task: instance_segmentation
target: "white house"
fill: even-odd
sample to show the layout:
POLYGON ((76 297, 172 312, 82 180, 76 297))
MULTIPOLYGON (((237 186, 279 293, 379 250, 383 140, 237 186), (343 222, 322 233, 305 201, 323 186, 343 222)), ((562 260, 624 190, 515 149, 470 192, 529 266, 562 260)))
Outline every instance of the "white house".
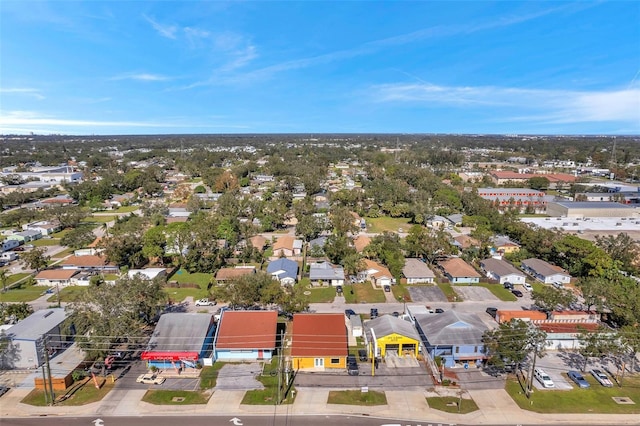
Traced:
POLYGON ((145 279, 152 280, 159 277, 166 277, 166 268, 145 268, 143 269, 132 269, 128 271, 128 277, 133 278, 138 275, 142 276, 145 279))
POLYGON ((546 284, 551 284, 555 282, 566 283, 570 283, 571 277, 568 272, 561 268, 539 259, 532 258, 526 259, 521 262, 521 268, 526 272, 533 276, 537 280, 546 284))
POLYGON ((434 283, 435 276, 434 272, 424 262, 419 259, 409 258, 405 260, 405 264, 403 268, 402 272, 408 284, 430 283, 434 283))
POLYGON ((524 284, 526 276, 523 272, 517 269, 511 263, 499 258, 488 258, 480 262, 480 267, 488 278, 496 280, 501 284, 508 282, 515 284, 524 284))

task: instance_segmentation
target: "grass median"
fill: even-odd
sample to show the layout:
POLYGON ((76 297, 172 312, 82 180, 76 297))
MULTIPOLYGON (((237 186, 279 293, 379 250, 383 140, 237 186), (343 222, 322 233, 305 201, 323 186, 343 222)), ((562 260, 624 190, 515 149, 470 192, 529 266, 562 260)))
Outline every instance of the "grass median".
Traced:
POLYGON ((386 405, 387 403, 386 396, 384 392, 371 391, 365 392, 358 390, 346 390, 344 391, 330 391, 328 398, 327 403, 331 404, 350 405, 374 406, 381 405, 386 405))

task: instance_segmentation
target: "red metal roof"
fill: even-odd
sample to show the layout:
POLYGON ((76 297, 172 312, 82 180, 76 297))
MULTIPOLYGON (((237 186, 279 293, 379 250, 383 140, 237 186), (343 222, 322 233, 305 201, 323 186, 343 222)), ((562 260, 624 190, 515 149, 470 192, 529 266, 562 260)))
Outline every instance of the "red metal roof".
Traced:
POLYGON ((342 314, 302 314, 295 314, 293 320, 293 329, 291 353, 293 357, 339 357, 348 355, 348 346, 345 321, 345 316, 342 314))
POLYGON ((277 315, 277 311, 225 311, 222 316, 215 345, 217 349, 275 349, 276 345, 277 315))

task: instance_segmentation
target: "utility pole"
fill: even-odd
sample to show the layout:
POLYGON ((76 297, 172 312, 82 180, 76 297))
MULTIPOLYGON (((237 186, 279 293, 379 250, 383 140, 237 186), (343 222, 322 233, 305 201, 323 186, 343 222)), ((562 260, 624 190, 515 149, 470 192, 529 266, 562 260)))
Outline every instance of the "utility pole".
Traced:
POLYGON ((283 370, 282 367, 282 353, 284 349, 284 335, 282 330, 281 332, 281 338, 280 342, 281 342, 279 357, 278 364, 278 395, 276 403, 276 405, 280 405, 281 401, 281 386, 283 370))
POLYGON ((45 365, 46 364, 42 363, 42 368, 43 384, 43 388, 45 401, 45 405, 48 405, 48 395, 46 378, 45 365))
POLYGON ((47 345, 47 340, 48 336, 44 335, 44 349, 45 361, 48 379, 49 389, 50 401, 50 405, 53 406, 55 400, 55 396, 53 388, 51 370, 50 366, 48 350, 47 345))
POLYGON ((529 372, 529 376, 527 381, 527 385, 526 394, 527 398, 530 398, 532 388, 533 378, 533 373, 534 373, 537 356, 538 348, 538 347, 537 343, 534 347, 534 353, 533 360, 530 371, 529 372))

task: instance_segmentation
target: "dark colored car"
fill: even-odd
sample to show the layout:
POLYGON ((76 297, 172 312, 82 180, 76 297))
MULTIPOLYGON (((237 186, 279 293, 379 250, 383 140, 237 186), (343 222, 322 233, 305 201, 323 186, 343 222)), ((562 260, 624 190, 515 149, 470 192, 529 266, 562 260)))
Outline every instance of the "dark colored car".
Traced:
POLYGON ((371 308, 370 313, 371 320, 372 319, 374 319, 378 317, 378 309, 376 308, 371 308))
POLYGON ((384 285, 384 287, 383 288, 385 292, 389 292, 391 291, 391 287, 388 285, 384 285))
POLYGON ((503 285, 505 289, 513 290, 514 288, 513 284, 509 282, 505 282, 503 285))
POLYGON ((347 371, 349 375, 355 376, 359 375, 359 371, 356 359, 356 357, 352 355, 348 355, 350 356, 347 356, 347 371))
POLYGON ((336 286, 336 291, 339 295, 340 294, 343 292, 343 289, 341 285, 337 285, 339 286, 336 286))
POLYGON ((10 390, 10 388, 5 386, 0 386, 0 396, 4 395, 6 393, 10 390))
POLYGON ((345 316, 346 314, 347 318, 349 318, 353 315, 356 315, 355 311, 351 309, 346 309, 345 311, 345 316))
POLYGON ((581 388, 588 388, 591 386, 590 385, 583 377, 580 372, 576 371, 569 371, 567 374, 569 378, 573 381, 581 388))
POLYGON ((523 293, 519 290, 511 290, 511 293, 515 295, 517 297, 523 297, 523 293))
POLYGON ((486 312, 494 318, 496 317, 498 309, 494 307, 488 307, 487 309, 486 307, 486 312))
POLYGON ((360 349, 359 348, 358 353, 359 360, 364 362, 368 361, 368 357, 367 352, 365 349, 360 349))
POLYGON ((444 310, 441 308, 436 308, 435 311, 435 313, 444 313, 444 310))

